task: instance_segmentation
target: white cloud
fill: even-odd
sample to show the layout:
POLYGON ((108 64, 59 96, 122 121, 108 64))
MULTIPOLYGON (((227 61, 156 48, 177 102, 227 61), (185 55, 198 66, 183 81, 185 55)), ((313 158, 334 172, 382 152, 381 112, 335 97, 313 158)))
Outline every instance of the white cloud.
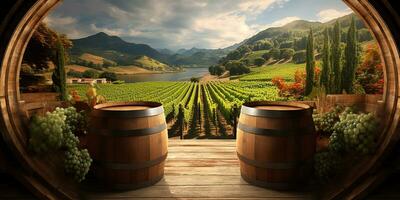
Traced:
POLYGON ((74 38, 94 34, 101 31, 111 35, 119 36, 128 41, 138 43, 145 43, 157 48, 190 48, 194 46, 202 48, 220 48, 228 46, 241 41, 257 33, 258 31, 271 26, 279 26, 278 22, 269 25, 268 27, 254 24, 260 14, 266 10, 276 7, 281 7, 290 0, 234 0, 226 1, 204 0, 194 1, 189 3, 185 0, 148 0, 144 1, 140 0, 87 0, 83 1, 79 0, 67 0, 56 11, 58 12, 51 15, 50 21, 60 16, 72 16, 64 20, 58 19, 61 23, 50 25, 60 32, 67 33, 69 37, 74 38), (70 25, 59 25, 70 23, 70 25))
POLYGON ((260 13, 275 3, 281 2, 283 0, 246 0, 248 1, 241 2, 239 5, 239 7, 240 11, 247 12, 254 14, 258 14, 260 13))
POLYGON ((300 20, 300 17, 294 16, 289 16, 291 17, 286 17, 275 21, 270 24, 270 27, 279 27, 287 24, 294 21, 299 20, 300 20))
POLYGON ((325 9, 327 10, 323 10, 318 13, 317 12, 318 21, 322 22, 326 22, 339 17, 349 14, 353 11, 349 10, 351 9, 347 9, 343 11, 339 11, 334 9, 325 9))
POLYGON ((195 20, 192 27, 195 32, 205 34, 209 34, 213 36, 205 39, 209 45, 213 48, 219 48, 224 47, 230 45, 234 43, 241 42, 245 38, 251 36, 254 32, 246 22, 246 17, 242 15, 230 14, 220 14, 216 16, 207 17, 203 18, 199 18, 195 20))
POLYGON ((281 19, 275 21, 269 24, 264 25, 256 24, 252 25, 251 28, 256 32, 258 32, 264 30, 268 28, 275 27, 280 27, 285 25, 291 22, 298 20, 302 19, 301 18, 296 16, 288 16, 290 17, 285 17, 281 19))

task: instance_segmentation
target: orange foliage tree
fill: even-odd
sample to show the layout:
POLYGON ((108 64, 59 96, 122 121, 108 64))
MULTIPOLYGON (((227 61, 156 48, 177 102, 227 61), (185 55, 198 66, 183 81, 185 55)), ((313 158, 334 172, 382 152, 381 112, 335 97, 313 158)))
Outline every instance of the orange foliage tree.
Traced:
POLYGON ((366 48, 363 60, 359 67, 357 68, 356 75, 356 80, 363 88, 366 94, 382 94, 383 92, 384 79, 383 76, 383 67, 381 62, 380 55, 377 45, 370 45, 366 48))
MULTIPOLYGON (((304 89, 306 77, 306 75, 305 71, 301 70, 297 70, 294 75, 294 82, 288 83, 282 78, 280 77, 275 77, 272 79, 272 83, 278 88, 279 92, 279 96, 289 98, 293 98, 299 100, 303 99, 304 95, 304 89)), ((315 66, 314 71, 314 85, 317 85, 319 81, 320 72, 320 68, 315 66)))

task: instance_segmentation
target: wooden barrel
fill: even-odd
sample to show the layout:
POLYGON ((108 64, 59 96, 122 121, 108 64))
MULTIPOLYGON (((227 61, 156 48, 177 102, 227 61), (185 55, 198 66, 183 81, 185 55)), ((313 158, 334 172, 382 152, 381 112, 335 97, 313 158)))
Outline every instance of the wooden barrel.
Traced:
POLYGON ((90 119, 90 127, 88 137, 88 149, 94 161, 93 169, 96 177, 108 186, 116 190, 134 189, 148 186, 156 183, 163 177, 164 171, 164 163, 167 156, 168 136, 163 107, 160 103, 148 102, 131 102, 127 103, 108 103, 96 105, 93 110, 90 119))
POLYGON ((312 108, 308 105, 299 103, 287 102, 252 102, 243 104, 237 128, 237 154, 240 161, 240 168, 242 178, 251 184, 263 187, 277 189, 291 189, 308 180, 312 172, 313 156, 315 152, 315 130, 312 118, 312 108))

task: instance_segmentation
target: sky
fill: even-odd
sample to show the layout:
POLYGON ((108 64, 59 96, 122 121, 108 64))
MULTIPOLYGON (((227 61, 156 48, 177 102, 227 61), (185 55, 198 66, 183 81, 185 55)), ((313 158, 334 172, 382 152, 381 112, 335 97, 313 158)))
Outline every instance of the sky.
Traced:
POLYGON ((351 9, 340 0, 65 0, 56 7, 44 20, 49 26, 73 39, 85 37, 100 32, 118 36, 129 42, 147 44, 155 48, 166 48, 174 50, 182 48, 224 48, 240 42, 269 27, 277 27, 299 19, 324 22, 351 13, 351 9))

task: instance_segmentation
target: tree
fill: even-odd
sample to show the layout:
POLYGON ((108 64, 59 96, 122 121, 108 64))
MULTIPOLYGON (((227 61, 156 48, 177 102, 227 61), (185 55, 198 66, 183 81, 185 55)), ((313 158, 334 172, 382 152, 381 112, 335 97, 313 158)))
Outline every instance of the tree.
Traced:
POLYGON ((115 73, 113 72, 104 72, 102 73, 101 73, 99 77, 101 78, 105 78, 110 81, 112 82, 117 80, 117 77, 115 73))
POLYGON ((266 40, 260 40, 256 42, 254 43, 256 44, 252 45, 252 50, 256 51, 261 50, 267 50, 271 49, 273 45, 270 41, 266 40))
POLYGON ((331 60, 332 70, 331 74, 332 80, 330 86, 331 86, 330 91, 332 93, 341 93, 341 50, 340 46, 341 42, 341 29, 339 21, 336 21, 336 22, 333 29, 333 35, 331 49, 332 47, 331 54, 331 60))
POLYGON ((277 48, 272 48, 269 52, 271 58, 276 60, 280 58, 280 50, 277 48))
POLYGON ((331 69, 330 54, 330 50, 329 33, 327 27, 324 31, 324 40, 322 54, 322 70, 320 80, 320 85, 324 87, 326 92, 328 93, 330 92, 329 77, 331 69))
POLYGON ((52 75, 53 86, 54 90, 60 94, 60 100, 64 101, 67 100, 66 81, 66 77, 64 65, 65 65, 65 59, 64 54, 65 56, 64 48, 60 38, 59 38, 56 45, 57 49, 55 55, 56 60, 55 65, 56 63, 55 69, 52 75))
POLYGON ((358 41, 360 42, 369 41, 373 40, 373 37, 368 29, 364 28, 360 30, 358 30, 358 41))
POLYGON ((345 51, 345 61, 342 72, 342 89, 346 91, 348 93, 352 93, 353 91, 353 85, 355 77, 355 72, 358 62, 358 53, 357 34, 357 30, 355 24, 355 20, 353 16, 351 22, 351 23, 347 33, 347 39, 345 51))
POLYGON ((99 73, 97 71, 93 70, 87 70, 83 72, 83 77, 86 78, 97 78, 99 77, 99 73))
POLYGON ((383 92, 384 79, 383 74, 383 69, 380 56, 379 50, 377 45, 368 45, 365 51, 362 62, 356 71, 356 77, 357 83, 362 86, 366 94, 382 94, 383 92))
POLYGON ((290 48, 290 49, 294 47, 294 42, 292 41, 285 41, 286 42, 282 42, 280 45, 281 50, 282 49, 285 48, 290 48))
POLYGON ((280 49, 280 59, 283 59, 287 60, 293 57, 294 53, 294 50, 290 48, 282 48, 284 49, 280 49))
POLYGON ((268 52, 264 54, 263 53, 262 58, 263 58, 267 61, 270 60, 271 56, 272 55, 268 52))
POLYGON ((250 72, 250 69, 243 64, 242 62, 236 61, 230 61, 226 63, 225 68, 230 71, 230 75, 238 75, 248 73, 250 72))
POLYGON ((305 95, 309 95, 311 92, 313 88, 314 78, 315 58, 314 57, 314 42, 313 33, 312 29, 310 29, 306 51, 306 81, 304 93, 305 95))
POLYGON ((257 66, 261 66, 266 62, 265 59, 261 58, 257 58, 254 60, 254 64, 257 66))
POLYGON ((297 51, 301 50, 305 50, 305 49, 307 45, 307 37, 302 37, 301 39, 297 40, 295 40, 294 45, 294 50, 297 51))
POLYGON ((295 52, 293 56, 293 62, 297 64, 300 63, 304 63, 306 60, 306 52, 305 50, 302 50, 295 52))
MULTIPOLYGON (((60 40, 64 49, 68 49, 72 47, 72 42, 63 34, 59 35, 54 31, 52 29, 48 28, 46 24, 41 23, 36 30, 32 36, 28 44, 23 58, 23 62, 29 65, 35 71, 39 70, 48 69, 49 65, 48 66, 49 61, 55 63, 57 62, 56 53, 58 48, 57 44, 60 40)), ((68 61, 67 51, 64 51, 65 55, 64 56, 64 60, 68 61)))

